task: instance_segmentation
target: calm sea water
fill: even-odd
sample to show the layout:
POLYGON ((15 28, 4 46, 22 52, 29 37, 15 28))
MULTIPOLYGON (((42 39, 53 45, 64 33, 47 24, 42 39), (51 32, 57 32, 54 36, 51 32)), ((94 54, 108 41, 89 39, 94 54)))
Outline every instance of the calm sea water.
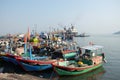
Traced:
POLYGON ((60 77, 59 80, 120 80, 120 35, 93 35, 89 37, 79 37, 75 38, 75 42, 76 40, 77 42, 80 46, 84 46, 89 44, 89 42, 94 42, 92 43, 104 46, 103 52, 104 52, 106 57, 107 63, 104 64, 103 67, 100 68, 88 73, 82 75, 70 77, 60 77))

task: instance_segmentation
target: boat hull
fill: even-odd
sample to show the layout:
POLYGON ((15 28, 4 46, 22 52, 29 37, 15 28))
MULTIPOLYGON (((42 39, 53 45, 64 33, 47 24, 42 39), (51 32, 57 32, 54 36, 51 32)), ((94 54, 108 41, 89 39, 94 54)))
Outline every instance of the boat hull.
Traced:
POLYGON ((35 65, 29 64, 23 62, 19 62, 19 65, 26 71, 40 71, 52 68, 52 65, 50 64, 45 64, 41 65, 43 64, 39 65, 35 65))
POLYGON ((102 66, 102 64, 103 63, 99 64, 90 68, 89 68, 82 70, 74 71, 70 71, 62 69, 55 67, 54 66, 55 73, 56 71, 58 75, 63 76, 64 75, 65 76, 78 75, 83 74, 98 68, 102 66))

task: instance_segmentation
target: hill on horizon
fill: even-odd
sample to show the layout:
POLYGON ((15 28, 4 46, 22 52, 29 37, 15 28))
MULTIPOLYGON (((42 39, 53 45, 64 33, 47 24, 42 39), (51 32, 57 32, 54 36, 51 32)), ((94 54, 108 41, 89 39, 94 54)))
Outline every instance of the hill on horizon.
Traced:
POLYGON ((112 34, 120 34, 120 31, 116 31, 118 32, 116 32, 112 34))

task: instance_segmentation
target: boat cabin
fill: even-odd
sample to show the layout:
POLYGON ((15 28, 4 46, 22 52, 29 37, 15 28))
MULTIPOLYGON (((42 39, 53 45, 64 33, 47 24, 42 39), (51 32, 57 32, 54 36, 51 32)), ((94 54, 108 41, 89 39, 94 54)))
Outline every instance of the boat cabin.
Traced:
POLYGON ((83 59, 82 60, 84 63, 84 59, 88 58, 92 60, 92 64, 97 64, 101 63, 103 58, 102 53, 103 46, 95 45, 89 45, 91 46, 80 47, 83 49, 82 51, 82 55, 83 59))
POLYGON ((89 45, 91 46, 87 46, 81 47, 83 56, 84 54, 88 54, 90 57, 97 56, 101 54, 102 54, 102 52, 103 46, 95 45, 89 45))

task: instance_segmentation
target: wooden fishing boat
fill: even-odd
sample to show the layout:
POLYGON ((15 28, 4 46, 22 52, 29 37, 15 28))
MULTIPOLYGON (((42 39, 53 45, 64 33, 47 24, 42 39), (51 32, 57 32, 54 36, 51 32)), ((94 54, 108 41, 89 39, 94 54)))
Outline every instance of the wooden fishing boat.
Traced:
POLYGON ((10 54, 6 54, 6 56, 2 56, 1 59, 7 62, 12 62, 13 64, 21 66, 25 71, 39 71, 47 69, 52 68, 51 62, 52 63, 56 61, 57 60, 46 60, 47 57, 46 56, 40 57, 33 57, 31 61, 30 57, 24 57, 10 54))
POLYGON ((29 71, 39 71, 44 70, 49 68, 53 68, 52 67, 51 63, 57 61, 55 60, 45 60, 49 57, 45 56, 37 56, 33 55, 31 49, 31 45, 30 47, 30 52, 23 53, 22 55, 17 55, 10 53, 6 53, 6 55, 5 56, 1 56, 1 59, 7 62, 12 62, 13 64, 21 66, 24 70, 29 71))
POLYGON ((51 64, 53 64, 51 63, 58 61, 53 59, 52 60, 48 59, 50 58, 46 56, 43 56, 39 57, 41 56, 38 57, 32 56, 31 47, 30 49, 30 53, 29 51, 30 56, 28 57, 24 57, 18 58, 16 59, 20 66, 26 71, 38 71, 45 70, 53 67, 52 66, 51 64))
POLYGON ((77 75, 85 73, 100 67, 102 66, 103 56, 101 54, 103 53, 101 52, 103 47, 102 46, 94 45, 89 45, 91 46, 86 46, 81 48, 84 50, 83 52, 87 51, 87 53, 85 53, 82 55, 82 59, 81 56, 79 59, 81 60, 77 61, 76 60, 70 61, 59 61, 52 64, 54 68, 54 70, 57 74, 61 76, 64 75, 77 75))
POLYGON ((56 62, 56 60, 45 60, 46 57, 37 57, 32 60, 28 57, 24 57, 18 56, 7 54, 6 56, 2 56, 1 59, 7 62, 10 62, 16 65, 20 66, 26 71, 38 71, 45 70, 53 67, 52 66, 51 64, 54 62, 56 62))

